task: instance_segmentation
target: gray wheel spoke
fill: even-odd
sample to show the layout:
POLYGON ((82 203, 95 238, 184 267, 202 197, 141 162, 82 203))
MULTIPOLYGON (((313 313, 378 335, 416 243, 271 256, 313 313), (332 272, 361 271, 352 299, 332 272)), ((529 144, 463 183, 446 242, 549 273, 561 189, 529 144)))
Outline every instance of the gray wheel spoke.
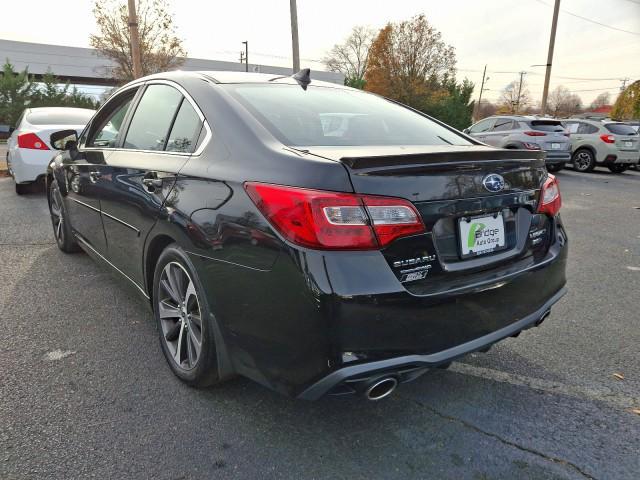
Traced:
POLYGON ((161 281, 161 285, 163 289, 167 292, 173 301, 177 304, 179 304, 181 300, 179 293, 175 292, 167 279, 163 278, 161 281))
POLYGON ((159 310, 160 318, 163 319, 181 318, 181 313, 180 309, 169 304, 165 301, 159 302, 159 310))
POLYGON ((192 325, 193 324, 195 324, 200 330, 202 327, 202 322, 201 318, 199 314, 191 314, 189 318, 192 325))
POLYGON ((197 355, 195 351, 195 348, 192 341, 192 335, 190 330, 189 329, 188 334, 188 335, 186 339, 187 353, 189 366, 192 367, 194 366, 197 360, 197 355))
POLYGON ((182 344, 184 340, 184 329, 185 331, 184 325, 185 327, 184 321, 181 325, 179 335, 177 341, 174 357, 175 360, 178 365, 181 365, 182 348, 182 344))
POLYGON ((191 342, 192 343, 194 347, 196 352, 196 356, 199 356, 201 348, 201 339, 197 337, 197 336, 195 332, 191 326, 190 326, 189 331, 188 329, 190 343, 191 342))

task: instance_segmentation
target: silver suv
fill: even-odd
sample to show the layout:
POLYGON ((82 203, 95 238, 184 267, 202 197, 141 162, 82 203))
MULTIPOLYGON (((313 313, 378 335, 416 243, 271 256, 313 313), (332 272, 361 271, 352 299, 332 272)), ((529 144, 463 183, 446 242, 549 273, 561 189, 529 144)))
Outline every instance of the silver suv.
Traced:
POLYGON ((471 136, 487 144, 498 147, 510 149, 543 150, 546 154, 546 164, 549 171, 559 171, 571 158, 571 143, 565 128, 560 121, 551 119, 528 116, 510 115, 508 116, 492 116, 480 121, 463 131, 471 136))
POLYGON ((562 122, 571 134, 572 150, 572 158, 574 169, 583 172, 590 172, 598 165, 607 166, 612 173, 623 173, 629 166, 638 164, 640 157, 640 144, 638 132, 630 125, 619 122, 605 122, 587 119, 569 119, 562 122))

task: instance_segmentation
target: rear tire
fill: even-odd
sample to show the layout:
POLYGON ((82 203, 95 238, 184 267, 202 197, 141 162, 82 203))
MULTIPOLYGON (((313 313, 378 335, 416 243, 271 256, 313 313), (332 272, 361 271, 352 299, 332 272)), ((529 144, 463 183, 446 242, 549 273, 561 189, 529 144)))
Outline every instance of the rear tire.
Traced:
POLYGON ((596 165, 596 161, 594 155, 590 150, 582 148, 576 151, 573 155, 572 160, 574 169, 581 172, 590 172, 594 169, 596 165))
POLYGON ((162 351, 173 373, 184 382, 194 387, 204 387, 219 383, 217 356, 212 316, 200 281, 194 266, 184 251, 177 244, 171 244, 161 253, 155 268, 153 284, 153 305, 162 351))
POLYGON ((629 165, 625 164, 612 164, 607 166, 608 169, 613 173, 620 174, 626 171, 629 167, 629 165))
POLYGON ((555 163, 557 164, 549 164, 546 166, 548 171, 548 172, 553 173, 561 171, 564 167, 564 164, 560 163, 555 163))
POLYGON ((75 240, 64 205, 57 181, 53 180, 51 183, 48 194, 49 198, 49 208, 53 229, 55 239, 59 249, 66 253, 74 253, 80 251, 80 247, 75 240))

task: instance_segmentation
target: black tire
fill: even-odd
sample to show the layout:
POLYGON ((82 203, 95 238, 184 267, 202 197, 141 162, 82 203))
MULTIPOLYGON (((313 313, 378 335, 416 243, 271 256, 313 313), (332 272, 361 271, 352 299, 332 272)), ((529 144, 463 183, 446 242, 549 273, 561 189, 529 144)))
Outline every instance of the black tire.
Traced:
POLYGON ((561 171, 564 167, 564 164, 560 163, 557 163, 553 164, 547 164, 546 169, 547 167, 548 172, 553 173, 561 171))
POLYGON ((48 197, 49 208, 53 229, 54 237, 60 250, 66 253, 74 253, 80 251, 80 248, 74 237, 68 217, 58 185, 57 181, 53 180, 49 186, 48 197))
POLYGON ((610 164, 612 165, 607 165, 607 168, 613 173, 620 174, 624 172, 629 168, 629 164, 610 164))
POLYGON ((581 172, 592 172, 596 165, 596 161, 594 156, 592 152, 587 149, 583 148, 577 150, 573 155, 572 160, 574 169, 581 172))
POLYGON ((158 329, 161 348, 166 359, 174 374, 187 384, 196 387, 204 387, 219 383, 219 379, 213 319, 200 281, 194 266, 184 251, 175 244, 170 244, 162 253, 157 262, 154 274, 152 303, 158 329), (196 360, 192 362, 192 354, 197 352, 198 336, 200 345, 196 360), (174 274, 173 281, 169 278, 174 274), (193 290, 188 286, 193 284, 193 290), (163 314, 161 318, 161 303, 163 314))
POLYGON ((29 193, 30 185, 28 184, 20 184, 16 183, 15 186, 15 191, 17 195, 23 195, 29 193))

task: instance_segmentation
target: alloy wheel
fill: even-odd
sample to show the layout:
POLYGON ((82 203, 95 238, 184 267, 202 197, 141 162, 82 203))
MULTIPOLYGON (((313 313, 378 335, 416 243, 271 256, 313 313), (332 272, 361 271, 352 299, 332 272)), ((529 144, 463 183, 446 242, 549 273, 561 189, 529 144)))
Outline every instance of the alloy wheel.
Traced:
POLYGON ((582 151, 577 153, 574 159, 574 166, 577 170, 582 171, 586 171, 591 166, 592 160, 591 154, 585 151, 582 151))
POLYGON ((50 212, 56 241, 60 244, 64 244, 64 216, 59 193, 56 187, 50 189, 50 212))
POLYGON ((162 337, 175 364, 183 370, 191 370, 196 366, 200 357, 202 345, 202 319, 200 305, 194 283, 185 268, 179 262, 169 262, 164 268, 160 277, 160 284, 158 290, 158 311, 162 332, 162 337))

